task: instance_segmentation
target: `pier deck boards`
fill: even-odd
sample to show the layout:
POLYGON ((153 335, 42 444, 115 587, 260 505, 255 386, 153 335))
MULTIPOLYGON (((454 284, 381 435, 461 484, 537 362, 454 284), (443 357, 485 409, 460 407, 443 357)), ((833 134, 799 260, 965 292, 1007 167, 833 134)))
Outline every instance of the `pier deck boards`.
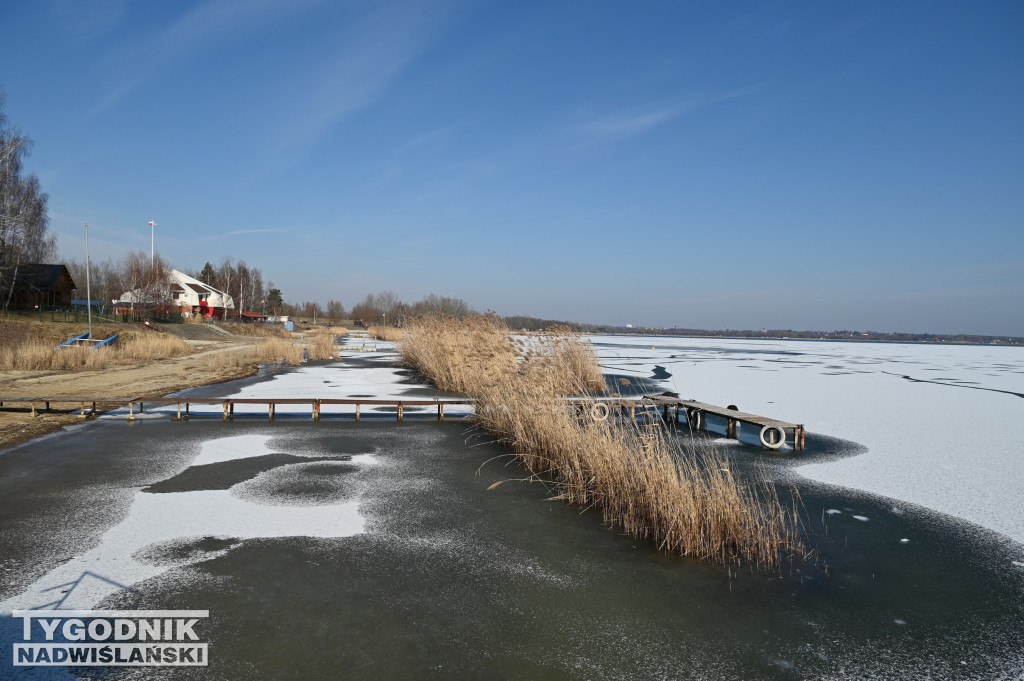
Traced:
MULTIPOLYGON (((435 407, 438 421, 445 421, 445 407, 451 405, 476 406, 476 400, 469 398, 417 399, 237 397, 173 397, 151 398, 129 397, 0 397, 0 409, 29 407, 34 417, 41 405, 48 412, 53 404, 76 405, 82 419, 103 410, 128 406, 127 420, 134 420, 136 409, 142 415, 146 405, 177 406, 177 421, 190 419, 190 405, 216 405, 222 407, 222 420, 235 419, 235 406, 265 405, 268 420, 274 420, 277 406, 307 405, 312 419, 318 422, 323 406, 338 405, 355 406, 355 421, 362 420, 362 406, 394 406, 397 421, 403 421, 406 408, 435 407)), ((764 447, 775 450, 788 443, 796 450, 804 449, 806 436, 804 424, 797 424, 692 400, 668 396, 603 397, 567 397, 562 399, 563 404, 577 409, 579 414, 605 419, 616 412, 624 419, 628 409, 629 420, 635 419, 637 413, 660 412, 664 422, 681 422, 681 412, 692 430, 705 430, 706 416, 710 414, 726 419, 726 437, 738 438, 739 424, 748 424, 759 429, 759 440, 764 447), (596 411, 597 405, 604 405, 596 411)), ((462 414, 458 418, 472 418, 472 415, 462 414)))

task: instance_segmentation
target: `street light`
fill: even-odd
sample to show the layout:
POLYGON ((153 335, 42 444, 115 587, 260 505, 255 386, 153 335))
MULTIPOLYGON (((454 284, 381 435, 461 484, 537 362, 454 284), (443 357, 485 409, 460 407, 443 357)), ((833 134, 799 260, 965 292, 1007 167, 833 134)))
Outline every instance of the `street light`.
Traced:
POLYGON ((150 219, 149 224, 151 228, 151 268, 155 261, 155 228, 155 221, 151 220, 150 219))
POLYGON ((92 338, 91 305, 90 270, 90 266, 88 244, 88 224, 85 222, 85 240, 86 262, 87 297, 88 338, 92 338))

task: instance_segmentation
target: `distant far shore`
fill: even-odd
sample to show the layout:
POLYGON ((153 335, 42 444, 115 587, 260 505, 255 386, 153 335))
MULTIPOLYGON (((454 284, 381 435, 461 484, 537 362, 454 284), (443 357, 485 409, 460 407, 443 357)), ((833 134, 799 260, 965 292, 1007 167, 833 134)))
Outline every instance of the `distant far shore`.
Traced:
POLYGON ((818 333, 802 332, 792 335, 775 335, 771 333, 745 332, 676 331, 663 329, 638 329, 635 328, 611 331, 584 331, 591 335, 626 335, 693 338, 747 339, 762 340, 793 340, 839 342, 942 344, 947 345, 981 345, 1024 346, 1024 337, 998 336, 981 336, 914 334, 861 333, 854 332, 843 336, 833 333, 818 333))

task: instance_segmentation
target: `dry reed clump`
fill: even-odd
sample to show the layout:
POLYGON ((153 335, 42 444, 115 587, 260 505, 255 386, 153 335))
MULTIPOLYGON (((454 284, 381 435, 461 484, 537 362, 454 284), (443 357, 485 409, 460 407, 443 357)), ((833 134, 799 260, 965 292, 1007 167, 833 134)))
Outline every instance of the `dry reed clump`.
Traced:
POLYGON ((336 335, 331 334, 329 335, 319 334, 314 336, 312 340, 307 345, 308 358, 312 361, 334 359, 337 355, 336 335))
POLYGON ((321 334, 346 335, 350 332, 346 327, 338 326, 317 325, 308 328, 304 328, 303 331, 306 334, 321 334))
POLYGON ((194 351, 185 341, 178 337, 167 333, 140 333, 129 331, 120 335, 114 346, 110 348, 119 358, 138 360, 175 358, 190 354, 194 351))
POLYGON ((13 342, 7 342, 0 349, 0 370, 9 371, 76 371, 97 370, 116 364, 129 363, 135 361, 164 359, 183 356, 193 352, 189 345, 175 336, 159 333, 141 333, 129 330, 121 333, 115 344, 109 347, 95 348, 87 346, 73 346, 58 348, 44 336, 35 338, 24 336, 13 342))
POLYGON ((282 325, 267 323, 253 323, 231 322, 222 321, 217 323, 217 327, 236 335, 256 337, 269 337, 290 338, 291 334, 282 325))
POLYGON ((95 349, 84 347, 70 347, 57 350, 52 344, 42 341, 25 341, 16 345, 6 345, 0 349, 0 371, 45 371, 50 370, 69 371, 93 370, 102 368, 110 363, 109 349, 95 349))
POLYGON ((281 362, 295 366, 307 360, 313 361, 334 359, 337 355, 336 336, 328 334, 317 334, 305 343, 297 340, 286 340, 278 338, 270 338, 260 341, 253 349, 250 355, 250 359, 260 362, 281 362))
POLYGON ((294 342, 278 338, 268 338, 267 340, 261 341, 253 348, 251 356, 254 360, 261 362, 276 362, 280 361, 292 365, 298 365, 304 360, 305 350, 302 346, 294 342))
POLYGON ((559 398, 567 394, 583 394, 596 388, 600 374, 591 348, 563 328, 524 339, 512 339, 500 322, 486 317, 462 321, 428 316, 408 326, 401 350, 405 362, 417 368, 443 389, 461 391, 477 399, 478 424, 513 449, 532 476, 542 476, 556 485, 556 498, 601 509, 605 522, 677 555, 690 556, 727 564, 744 562, 775 570, 786 553, 799 550, 795 511, 782 506, 772 485, 763 480, 740 480, 726 459, 711 448, 685 449, 675 440, 667 439, 661 427, 647 429, 630 421, 616 424, 583 418, 559 398))
POLYGON ((394 342, 401 342, 403 337, 403 330, 392 326, 371 326, 366 330, 371 336, 379 340, 394 342))
MULTIPOLYGON (((205 359, 205 366, 208 373, 214 373, 237 370, 243 365, 243 361, 238 352, 227 350, 208 355, 205 359)), ((185 378, 185 369, 179 366, 179 378, 185 378)))

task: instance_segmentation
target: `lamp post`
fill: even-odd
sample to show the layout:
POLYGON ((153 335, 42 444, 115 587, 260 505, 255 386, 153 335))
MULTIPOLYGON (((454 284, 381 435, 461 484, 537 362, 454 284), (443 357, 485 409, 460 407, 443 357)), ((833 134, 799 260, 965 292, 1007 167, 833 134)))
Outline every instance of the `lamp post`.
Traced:
POLYGON ((148 222, 151 229, 151 268, 155 261, 155 221, 152 220, 148 222))
POLYGON ((90 265, 88 243, 88 224, 85 222, 85 241, 86 261, 87 303, 88 333, 88 338, 91 339, 92 335, 91 310, 91 298, 90 275, 90 265))

